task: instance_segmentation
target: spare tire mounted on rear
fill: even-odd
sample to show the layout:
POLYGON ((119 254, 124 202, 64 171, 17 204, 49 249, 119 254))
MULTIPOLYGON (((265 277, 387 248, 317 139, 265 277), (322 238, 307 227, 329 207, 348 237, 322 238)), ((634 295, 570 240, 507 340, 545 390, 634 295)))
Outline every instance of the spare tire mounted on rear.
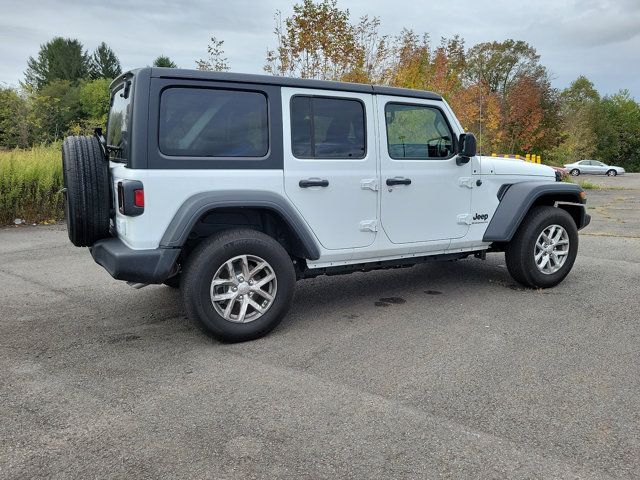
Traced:
POLYGON ((65 193, 65 212, 68 234, 72 243, 79 247, 90 247, 98 240, 109 236, 110 210, 110 194, 108 161, 104 157, 99 141, 96 137, 84 136, 70 136, 65 139, 62 148, 62 156, 65 193))

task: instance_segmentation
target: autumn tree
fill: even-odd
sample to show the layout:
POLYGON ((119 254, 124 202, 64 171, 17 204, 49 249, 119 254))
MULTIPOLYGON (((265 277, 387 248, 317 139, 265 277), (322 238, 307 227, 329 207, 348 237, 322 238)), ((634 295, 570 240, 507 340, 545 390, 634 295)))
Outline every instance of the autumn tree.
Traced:
POLYGON ((401 33, 395 39, 394 51, 396 60, 391 68, 390 77, 390 81, 391 85, 400 87, 417 89, 424 88, 426 78, 428 73, 431 57, 429 38, 428 34, 420 35, 416 34, 413 30, 403 29, 401 33))
POLYGON ((225 55, 224 46, 224 40, 218 40, 215 36, 211 36, 210 43, 207 48, 208 55, 209 57, 205 59, 196 60, 196 67, 198 70, 225 71, 229 70, 228 59, 225 55))
POLYGON ((485 156, 501 150, 505 135, 503 128, 500 96, 490 90, 487 85, 481 82, 476 83, 462 88, 448 100, 465 130, 476 134, 478 145, 478 151, 485 156))
POLYGON ((293 16, 283 19, 280 12, 275 13, 275 32, 278 47, 267 52, 267 60, 264 70, 273 75, 289 76, 327 80, 338 80, 370 83, 382 81, 386 72, 387 62, 391 54, 387 37, 379 34, 380 19, 362 16, 357 24, 351 24, 349 9, 341 10, 337 5, 337 0, 323 0, 317 3, 312 0, 306 0, 293 6, 293 16))
POLYGON ((418 35, 414 31, 405 29, 395 40, 394 53, 396 60, 391 67, 391 71, 389 76, 391 85, 407 88, 414 88, 435 91, 450 99, 462 86, 461 75, 465 65, 465 55, 464 42, 458 35, 448 39, 443 37, 440 43, 435 49, 431 46, 428 34, 418 35))
POLYGON ((391 60, 393 53, 393 46, 388 36, 380 34, 380 22, 379 18, 366 15, 360 18, 358 22, 354 27, 354 38, 356 46, 356 56, 354 64, 349 72, 342 76, 341 80, 359 83, 370 83, 383 84, 388 83, 388 77, 391 60))
POLYGON ((503 42, 488 42, 477 44, 468 51, 466 57, 466 68, 465 75, 468 81, 472 83, 480 81, 486 84, 492 91, 498 93, 505 97, 509 88, 517 82, 521 77, 540 78, 547 78, 547 71, 539 62, 540 58, 535 49, 525 42, 510 39, 503 42))
POLYGON ((511 87, 506 99, 503 119, 506 138, 503 147, 508 153, 514 153, 518 151, 526 152, 532 150, 534 143, 540 138, 543 116, 541 92, 537 81, 529 77, 521 76, 511 87))
POLYGON ((328 80, 337 80, 352 70, 357 55, 354 28, 349 22, 349 11, 338 9, 336 0, 324 0, 316 4, 311 0, 304 0, 301 4, 294 4, 292 16, 282 20, 281 13, 277 11, 275 33, 278 43, 277 50, 268 52, 265 70, 275 75, 281 75, 328 80))

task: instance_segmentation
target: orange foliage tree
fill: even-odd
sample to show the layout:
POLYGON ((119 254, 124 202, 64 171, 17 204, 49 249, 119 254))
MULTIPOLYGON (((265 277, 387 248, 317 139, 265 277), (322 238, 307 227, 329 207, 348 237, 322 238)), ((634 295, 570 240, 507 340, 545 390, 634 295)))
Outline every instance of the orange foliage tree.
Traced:
POLYGON ((561 137, 555 133, 559 127, 557 93, 550 86, 546 69, 539 62, 539 56, 533 47, 522 41, 510 40, 477 44, 466 51, 462 37, 442 38, 437 47, 432 45, 428 34, 420 34, 404 28, 395 38, 380 34, 380 22, 378 18, 361 17, 357 23, 351 22, 349 10, 339 8, 336 0, 304 0, 294 6, 292 15, 284 20, 277 12, 275 32, 279 47, 267 52, 266 71, 271 74, 388 85, 416 89, 431 90, 441 94, 452 106, 464 128, 477 134, 481 153, 537 153, 560 143, 561 137))

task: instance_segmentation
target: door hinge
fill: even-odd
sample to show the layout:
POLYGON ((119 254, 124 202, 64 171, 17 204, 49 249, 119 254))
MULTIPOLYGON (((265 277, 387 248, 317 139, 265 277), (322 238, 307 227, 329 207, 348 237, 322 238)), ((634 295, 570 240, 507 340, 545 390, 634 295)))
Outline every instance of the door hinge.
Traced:
POLYGON ((471 225, 472 223, 472 214, 459 214, 457 217, 457 222, 458 224, 462 224, 471 225))
POLYGON ((366 231, 377 232, 378 230, 377 220, 366 220, 360 222, 360 230, 362 231, 366 231))
POLYGON ((361 180, 361 188, 364 189, 368 189, 374 191, 378 191, 379 188, 378 184, 378 180, 374 178, 375 179, 365 179, 361 180))
POLYGON ((469 188, 473 188, 475 181, 473 178, 467 177, 462 177, 460 178, 459 179, 459 186, 465 186, 469 188))

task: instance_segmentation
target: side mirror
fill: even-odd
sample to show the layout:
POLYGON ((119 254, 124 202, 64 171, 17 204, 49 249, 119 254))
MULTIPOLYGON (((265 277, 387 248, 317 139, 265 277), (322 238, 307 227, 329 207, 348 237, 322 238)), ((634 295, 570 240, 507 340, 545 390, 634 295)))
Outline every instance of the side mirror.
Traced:
POLYGON ((457 165, 461 165, 465 164, 469 162, 471 158, 477 154, 477 144, 475 136, 471 133, 462 133, 459 138, 459 152, 458 156, 456 160, 457 165))

